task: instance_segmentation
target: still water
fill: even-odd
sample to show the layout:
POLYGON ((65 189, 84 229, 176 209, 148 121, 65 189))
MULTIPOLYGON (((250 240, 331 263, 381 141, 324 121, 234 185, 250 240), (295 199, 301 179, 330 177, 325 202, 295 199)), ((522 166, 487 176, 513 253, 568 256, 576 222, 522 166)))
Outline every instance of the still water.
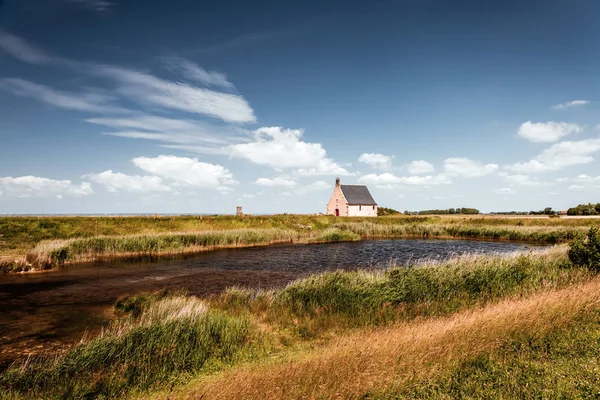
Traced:
POLYGON ((65 344, 79 340, 86 331, 92 334, 114 316, 111 306, 119 296, 166 288, 187 290, 191 294, 204 295, 218 292, 230 286, 261 288, 279 287, 295 279, 314 273, 339 269, 372 269, 385 268, 392 264, 409 265, 424 259, 443 259, 466 253, 497 253, 529 250, 529 246, 515 243, 447 240, 370 240, 355 242, 306 245, 292 245, 220 250, 189 256, 154 261, 98 263, 65 267, 52 272, 28 274, 0 275, 0 369, 16 358, 46 350, 54 350, 65 344))

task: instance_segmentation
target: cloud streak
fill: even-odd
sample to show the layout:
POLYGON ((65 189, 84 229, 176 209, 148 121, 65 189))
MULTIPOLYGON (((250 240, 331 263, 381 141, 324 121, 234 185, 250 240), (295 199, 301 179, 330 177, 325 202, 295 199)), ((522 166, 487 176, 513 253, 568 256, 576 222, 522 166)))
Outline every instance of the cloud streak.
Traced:
POLYGON ((573 100, 575 101, 565 102, 567 103, 558 104, 552 107, 553 109, 558 110, 562 110, 578 106, 582 106, 590 103, 589 101, 585 100, 573 100))

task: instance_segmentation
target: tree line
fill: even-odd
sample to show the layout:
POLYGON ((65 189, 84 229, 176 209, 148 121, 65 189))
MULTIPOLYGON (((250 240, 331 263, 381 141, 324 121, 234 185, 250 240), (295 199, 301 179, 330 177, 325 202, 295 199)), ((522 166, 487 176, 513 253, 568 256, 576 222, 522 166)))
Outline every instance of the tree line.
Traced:
POLYGON ((567 215, 596 215, 600 214, 600 203, 595 204, 589 203, 587 204, 581 204, 575 207, 569 208, 567 211, 567 215))
POLYGON ((461 208, 437 209, 417 211, 405 211, 404 214, 407 215, 439 215, 462 214, 478 214, 481 212, 477 209, 473 208, 466 208, 461 208))

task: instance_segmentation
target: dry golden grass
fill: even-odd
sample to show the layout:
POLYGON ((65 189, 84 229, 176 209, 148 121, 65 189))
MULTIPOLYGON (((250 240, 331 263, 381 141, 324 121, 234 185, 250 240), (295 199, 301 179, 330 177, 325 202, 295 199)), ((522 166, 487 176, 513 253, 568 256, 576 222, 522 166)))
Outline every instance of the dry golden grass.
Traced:
POLYGON ((508 339, 523 334, 542 335, 554 328, 568 325, 584 312, 597 308, 600 300, 600 279, 596 278, 589 282, 561 290, 544 292, 526 298, 508 300, 478 309, 474 309, 446 317, 404 323, 383 329, 357 331, 297 358, 289 358, 285 361, 241 368, 206 379, 189 386, 194 388, 179 393, 180 398, 203 399, 272 399, 355 398, 374 390, 402 388, 403 384, 412 378, 425 378, 434 376, 468 357, 497 348, 508 339))

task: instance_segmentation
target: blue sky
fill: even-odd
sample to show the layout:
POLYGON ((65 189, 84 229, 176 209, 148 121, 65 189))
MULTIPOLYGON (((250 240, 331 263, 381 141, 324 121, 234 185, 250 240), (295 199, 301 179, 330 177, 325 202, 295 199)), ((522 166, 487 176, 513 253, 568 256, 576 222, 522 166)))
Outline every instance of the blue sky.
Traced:
POLYGON ((584 202, 600 202, 600 120, 597 116, 600 56, 598 52, 600 3, 591 0, 559 1, 453 1, 235 2, 108 0, 0 0, 0 213, 232 213, 239 204, 249 213, 323 212, 337 175, 346 183, 366 183, 380 205, 406 210, 473 206, 484 211, 532 210, 550 206, 558 210, 584 202))

